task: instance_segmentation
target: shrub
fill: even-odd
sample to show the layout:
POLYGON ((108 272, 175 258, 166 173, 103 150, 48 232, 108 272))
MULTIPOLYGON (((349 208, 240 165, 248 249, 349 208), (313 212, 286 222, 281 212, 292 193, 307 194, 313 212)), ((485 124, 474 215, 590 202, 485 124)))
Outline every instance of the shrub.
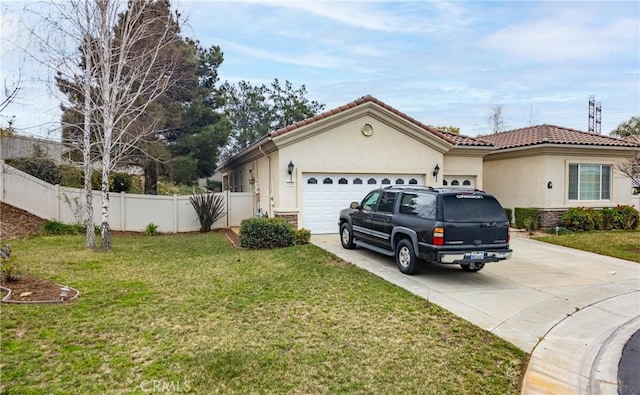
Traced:
POLYGON ((640 213, 632 206, 627 205, 623 206, 619 205, 614 208, 603 208, 601 213, 602 215, 602 229, 607 230, 615 229, 626 230, 636 229, 638 226, 640 213))
POLYGON ((157 225, 153 223, 149 223, 145 229, 144 233, 149 236, 154 236, 158 234, 158 225, 157 225))
POLYGON ((81 233, 85 230, 85 226, 81 224, 65 224, 55 220, 47 220, 42 226, 42 234, 59 235, 65 235, 69 234, 74 235, 81 233))
POLYGON ((75 166, 67 164, 62 164, 58 166, 61 173, 61 178, 60 185, 67 187, 74 188, 84 188, 84 174, 83 170, 75 166))
POLYGON ((22 171, 48 183, 53 184, 60 184, 62 177, 62 171, 57 166, 54 161, 50 159, 24 157, 22 158, 18 158, 7 160, 7 164, 8 164, 22 171))
POLYGON ((504 208, 505 213, 507 216, 508 220, 510 224, 513 222, 512 209, 510 208, 504 208))
POLYGON ((132 183, 132 175, 125 173, 117 172, 119 173, 112 173, 110 176, 110 192, 117 192, 115 193, 123 192, 127 192, 131 189, 132 183))
POLYGON ((0 272, 3 278, 8 282, 18 281, 21 277, 21 270, 16 262, 15 256, 12 256, 11 249, 9 245, 5 245, 2 249, 2 254, 0 260, 0 272))
POLYGON ((255 249, 264 248, 276 248, 292 246, 296 244, 296 232, 292 225, 282 218, 251 218, 242 220, 240 230, 240 246, 246 248, 251 248, 255 249))
POLYGON ((296 244, 300 245, 304 245, 310 243, 311 233, 309 230, 303 228, 301 229, 296 230, 296 244))
POLYGON ((596 210, 592 208, 577 207, 575 208, 571 208, 561 217, 563 225, 569 229, 575 231, 589 231, 603 228, 602 227, 602 212, 596 210))
POLYGON ((515 224, 517 228, 522 229, 526 229, 529 231, 537 230, 539 225, 538 219, 539 213, 538 209, 532 208, 528 208, 516 207, 514 211, 515 217, 515 224))
POLYGON ((200 224, 200 232, 208 232, 211 230, 211 226, 219 219, 225 215, 224 208, 224 199, 221 195, 217 195, 213 193, 201 193, 199 194, 194 194, 190 197, 190 201, 197 213, 200 224))

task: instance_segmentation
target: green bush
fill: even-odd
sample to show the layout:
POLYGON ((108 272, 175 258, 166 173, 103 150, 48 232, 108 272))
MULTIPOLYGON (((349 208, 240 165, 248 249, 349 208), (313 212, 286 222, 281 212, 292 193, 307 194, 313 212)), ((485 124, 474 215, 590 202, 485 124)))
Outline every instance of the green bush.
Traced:
POLYGON ((241 221, 240 231, 240 246, 246 248, 258 249, 265 248, 276 248, 292 246, 296 244, 296 231, 292 225, 282 218, 252 218, 241 221))
POLYGON ((513 222, 512 209, 510 208, 504 208, 505 214, 506 214, 510 224, 513 222))
POLYGON ((534 208, 528 208, 516 207, 514 211, 515 219, 515 224, 517 228, 522 229, 526 229, 529 231, 537 230, 539 226, 539 222, 538 220, 539 214, 539 210, 534 208))
POLYGON ((75 166, 67 164, 62 164, 58 166, 61 173, 61 178, 60 185, 63 186, 73 188, 84 188, 84 171, 81 169, 75 166))
POLYGON ((602 212, 591 208, 578 207, 574 208, 571 208, 561 217, 563 226, 573 231, 590 231, 600 229, 602 229, 602 225, 603 221, 602 212))
POLYGON ((6 163, 22 171, 48 183, 53 184, 60 184, 62 177, 62 172, 52 159, 39 158, 21 157, 23 158, 18 158, 7 160, 6 163))
POLYGON ((602 230, 611 230, 613 229, 622 230, 636 229, 638 226, 639 212, 632 206, 624 206, 618 205, 616 208, 610 208, 606 207, 602 209, 601 216, 602 214, 602 230))
POLYGON ((157 225, 153 223, 149 223, 145 229, 144 233, 149 236, 154 236, 158 234, 158 225, 157 225))
POLYGON ((309 230, 303 228, 301 229, 296 230, 295 235, 296 233, 296 244, 300 245, 304 245, 310 243, 311 233, 309 230))
MULTIPOLYGON (((129 192, 132 186, 133 180, 133 176, 125 173, 118 172, 114 172, 109 174, 109 192, 129 192)), ((102 188, 102 171, 94 171, 91 178, 92 188, 94 190, 100 191, 102 188)))
POLYGON ((65 224, 58 221, 52 220, 47 220, 42 226, 42 234, 59 235, 68 235, 66 234, 75 235, 85 231, 85 226, 81 224, 65 224))

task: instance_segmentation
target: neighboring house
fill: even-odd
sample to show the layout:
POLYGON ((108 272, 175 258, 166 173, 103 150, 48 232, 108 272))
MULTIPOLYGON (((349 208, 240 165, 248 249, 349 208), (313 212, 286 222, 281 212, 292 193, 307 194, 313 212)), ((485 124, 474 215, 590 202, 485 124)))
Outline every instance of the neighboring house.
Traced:
POLYGON ((477 138, 495 145, 495 150, 484 157, 483 186, 485 190, 494 194, 505 207, 531 207, 540 209, 540 225, 544 227, 556 225, 561 215, 570 207, 592 207, 597 208, 631 204, 632 191, 630 178, 621 174, 616 170, 619 165, 631 159, 636 151, 640 148, 640 144, 632 141, 550 125, 535 126, 484 136, 477 138))
POLYGON ((305 228, 314 233, 338 233, 338 211, 349 206, 350 202, 361 200, 369 190, 393 184, 412 184, 438 186, 444 184, 483 188, 483 157, 494 149, 491 143, 465 136, 439 131, 416 120, 371 96, 365 96, 347 104, 278 130, 269 133, 241 152, 226 160, 218 169, 223 175, 223 188, 235 192, 254 192, 254 211, 264 215, 284 217, 299 228, 305 228))

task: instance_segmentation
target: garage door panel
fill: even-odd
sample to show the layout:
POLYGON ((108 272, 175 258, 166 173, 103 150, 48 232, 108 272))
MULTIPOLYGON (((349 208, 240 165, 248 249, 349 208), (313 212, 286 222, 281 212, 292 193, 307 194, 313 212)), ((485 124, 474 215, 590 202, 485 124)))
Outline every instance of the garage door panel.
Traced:
POLYGON ((383 174, 377 175, 347 174, 303 174, 303 181, 302 226, 315 234, 338 232, 338 219, 340 210, 348 207, 351 202, 361 200, 365 194, 374 189, 395 184, 399 178, 403 184, 417 183, 418 175, 387 175, 383 174), (388 184, 381 184, 384 179, 388 179, 388 184), (341 178, 343 183, 340 183, 341 178))

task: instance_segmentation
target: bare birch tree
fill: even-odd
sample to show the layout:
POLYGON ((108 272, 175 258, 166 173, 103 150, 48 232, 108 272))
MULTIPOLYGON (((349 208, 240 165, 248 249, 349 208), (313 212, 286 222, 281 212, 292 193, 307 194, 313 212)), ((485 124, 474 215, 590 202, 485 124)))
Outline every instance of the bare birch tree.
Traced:
MULTIPOLYGON (((109 175, 119 163, 124 162, 129 154, 140 150, 139 143, 154 133, 155 123, 137 123, 145 114, 150 105, 167 91, 175 81, 171 78, 177 60, 162 54, 173 53, 163 49, 179 41, 177 19, 180 15, 162 11, 162 7, 168 7, 168 2, 155 0, 140 0, 127 2, 120 0, 70 0, 51 3, 57 15, 46 15, 43 19, 58 35, 58 46, 64 49, 69 42, 81 51, 67 52, 59 50, 52 36, 42 36, 37 29, 31 30, 46 55, 41 61, 58 72, 58 85, 62 80, 70 81, 61 87, 84 99, 82 106, 76 106, 77 112, 83 116, 82 140, 75 140, 73 144, 79 144, 83 154, 87 211, 87 246, 93 227, 91 187, 92 159, 100 159, 101 168, 101 249, 111 250, 111 235, 109 223, 109 175)), ((70 127, 81 127, 77 124, 70 127)))

